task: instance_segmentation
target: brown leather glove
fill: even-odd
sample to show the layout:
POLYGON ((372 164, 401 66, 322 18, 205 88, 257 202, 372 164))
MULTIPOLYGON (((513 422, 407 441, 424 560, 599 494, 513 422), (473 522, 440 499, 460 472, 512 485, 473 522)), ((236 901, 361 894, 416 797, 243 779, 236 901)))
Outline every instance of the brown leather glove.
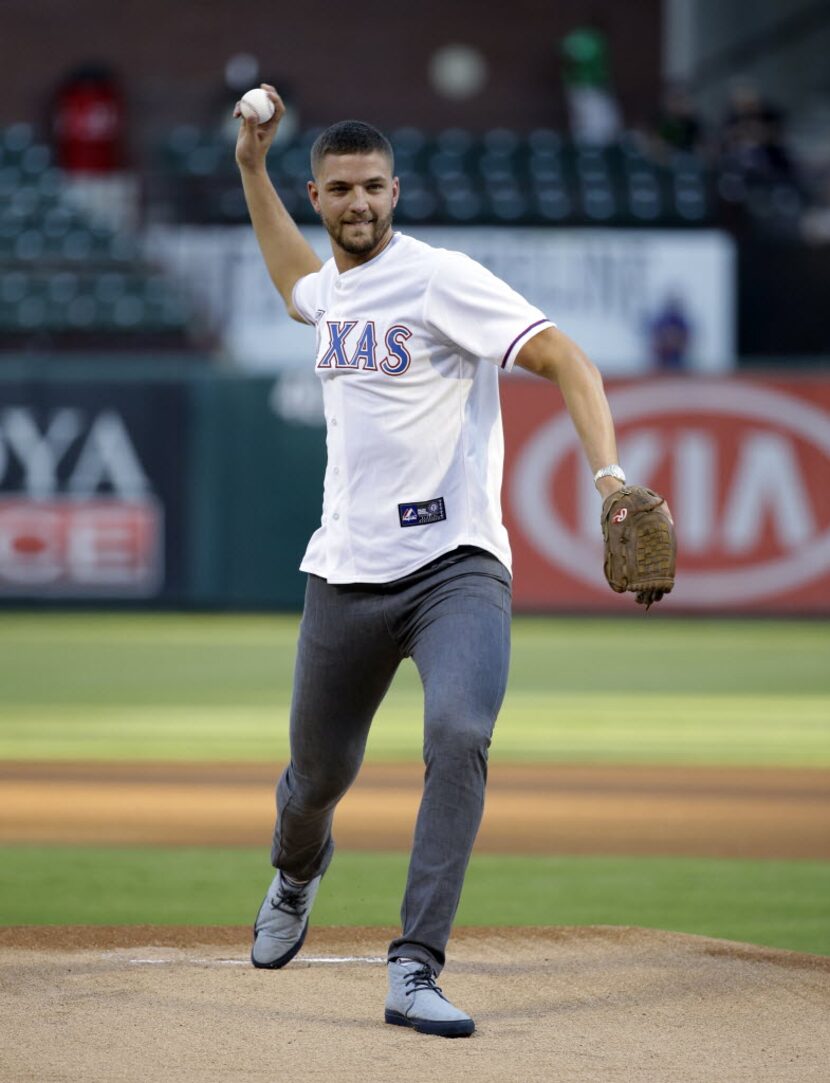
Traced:
POLYGON ((664 498, 648 488, 637 486, 626 486, 607 496, 603 503, 601 520, 605 549, 604 570, 607 581, 613 590, 619 593, 627 591, 636 592, 636 601, 648 607, 671 591, 675 581, 676 541, 673 521, 664 498))

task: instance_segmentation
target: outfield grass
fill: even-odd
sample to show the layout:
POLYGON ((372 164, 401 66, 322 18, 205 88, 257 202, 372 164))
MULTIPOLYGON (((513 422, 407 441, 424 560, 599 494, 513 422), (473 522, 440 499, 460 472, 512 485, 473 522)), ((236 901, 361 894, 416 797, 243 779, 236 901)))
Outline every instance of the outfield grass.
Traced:
MULTIPOLYGON (((668 620, 657 614, 624 619, 515 618, 510 688, 497 727, 493 758, 533 761, 817 766, 830 764, 830 625, 823 622, 668 620)), ((6 613, 0 615, 0 759, 282 760, 286 754, 287 715, 297 627, 297 617, 249 615, 6 613)), ((415 667, 405 662, 373 728, 367 755, 374 760, 416 758, 421 750, 421 691, 415 667)))
MULTIPOLYGON (((483 855, 472 858, 457 925, 633 925, 700 934, 819 954, 830 954, 830 929, 826 905, 830 892, 830 864, 820 862, 666 858, 569 857, 531 858, 483 855)), ((249 924, 272 875, 260 849, 118 849, 74 847, 0 847, 4 883, 0 908, 0 924, 249 924)), ((314 917, 319 925, 396 925, 407 864, 406 855, 338 853, 318 896, 314 917)))
MULTIPOLYGON (((493 759, 561 762, 830 766, 830 625, 821 622, 673 620, 657 613, 628 619, 516 618, 510 688, 497 728, 493 759)), ((283 760, 287 754, 286 725, 298 619, 284 616, 0 613, 0 759, 283 760)), ((461 924, 629 924, 691 932, 830 955, 830 863, 799 861, 741 861, 678 858, 506 857, 474 856, 458 920, 461 924)), ((248 923, 270 875, 261 849, 127 849, 0 846, 0 923, 248 923)), ((395 924, 405 874, 406 856, 341 853, 327 878, 314 913, 319 924, 395 924)), ((367 755, 375 761, 418 758, 421 744, 421 691, 415 667, 406 662, 374 725, 367 755)))

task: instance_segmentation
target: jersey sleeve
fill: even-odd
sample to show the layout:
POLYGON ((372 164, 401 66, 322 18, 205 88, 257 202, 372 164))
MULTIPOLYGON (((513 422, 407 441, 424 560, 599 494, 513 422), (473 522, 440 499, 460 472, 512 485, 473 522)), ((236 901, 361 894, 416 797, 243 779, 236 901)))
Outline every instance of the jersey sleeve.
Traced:
POLYGON ((425 296, 425 321, 446 338, 472 355, 486 359, 509 371, 523 345, 536 334, 554 324, 546 315, 503 281, 476 261, 460 253, 446 252, 432 274, 425 296))
POLYGON ((314 315, 317 308, 316 299, 316 290, 320 272, 314 272, 298 279, 293 288, 292 295, 292 303, 294 308, 307 324, 315 324, 314 315))

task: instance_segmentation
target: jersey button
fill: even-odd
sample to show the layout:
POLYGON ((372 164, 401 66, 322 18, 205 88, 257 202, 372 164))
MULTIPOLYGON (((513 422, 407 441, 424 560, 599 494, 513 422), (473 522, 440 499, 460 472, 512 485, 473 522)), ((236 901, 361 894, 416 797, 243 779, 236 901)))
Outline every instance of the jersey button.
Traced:
POLYGON ((331 426, 336 426, 337 424, 337 419, 333 416, 330 421, 331 426))
POLYGON ((333 515, 333 519, 335 520, 339 520, 340 516, 338 512, 337 514, 336 511, 333 515))
POLYGON ((334 475, 339 475, 340 473, 340 468, 336 466, 335 466, 333 470, 334 475))

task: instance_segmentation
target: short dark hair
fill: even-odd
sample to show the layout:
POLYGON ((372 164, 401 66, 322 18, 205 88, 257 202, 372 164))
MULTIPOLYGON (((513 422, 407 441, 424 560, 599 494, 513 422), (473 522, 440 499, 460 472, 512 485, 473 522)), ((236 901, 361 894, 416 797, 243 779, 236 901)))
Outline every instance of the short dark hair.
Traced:
POLYGON ((323 131, 313 143, 310 154, 312 174, 316 176, 321 161, 327 155, 367 154, 377 151, 381 152, 388 158, 391 170, 394 170, 394 154, 391 144, 384 134, 370 124, 355 120, 345 120, 334 124, 323 131))

